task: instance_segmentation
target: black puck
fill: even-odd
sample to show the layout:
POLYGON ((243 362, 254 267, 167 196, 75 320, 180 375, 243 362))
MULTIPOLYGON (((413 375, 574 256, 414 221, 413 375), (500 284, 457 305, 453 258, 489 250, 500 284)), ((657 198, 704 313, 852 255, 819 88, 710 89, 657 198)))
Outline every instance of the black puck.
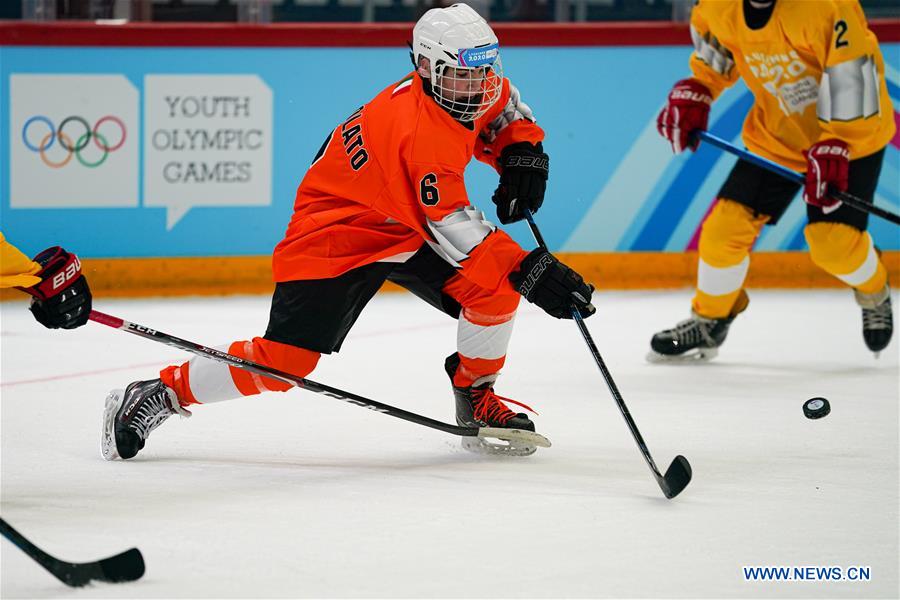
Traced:
POLYGON ((820 397, 815 397, 806 401, 803 406, 803 412, 806 417, 810 419, 819 419, 826 416, 830 413, 830 405, 827 399, 820 397))

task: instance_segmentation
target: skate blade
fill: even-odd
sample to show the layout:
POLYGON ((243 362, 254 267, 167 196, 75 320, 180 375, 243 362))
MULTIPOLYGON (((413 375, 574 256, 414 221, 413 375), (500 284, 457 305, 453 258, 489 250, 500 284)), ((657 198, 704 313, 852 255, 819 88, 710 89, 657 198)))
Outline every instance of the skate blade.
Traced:
POLYGON ((540 447, 550 447, 552 442, 544 436, 530 430, 486 427, 479 428, 478 438, 495 438, 512 444, 533 446, 540 447))
POLYGON ((124 389, 117 389, 111 391, 106 398, 101 425, 101 455, 103 459, 110 461, 115 460, 120 458, 117 449, 115 439, 115 418, 124 393, 124 389))
POLYGON ((518 457, 529 456, 535 453, 537 449, 535 445, 519 444, 501 444, 492 442, 482 438, 467 436, 460 439, 462 446, 465 450, 478 454, 496 456, 514 456, 518 457))
POLYGON ((652 350, 646 355, 646 360, 653 364, 692 364, 708 362, 718 355, 718 348, 699 348, 679 355, 666 355, 658 353, 652 350))
POLYGON ((500 455, 521 456, 527 456, 532 454, 540 447, 550 447, 551 443, 546 437, 531 431, 518 429, 496 428, 485 427, 479 429, 477 437, 463 437, 463 446, 468 450, 475 452, 500 455), (492 440, 499 440, 501 443, 492 440))

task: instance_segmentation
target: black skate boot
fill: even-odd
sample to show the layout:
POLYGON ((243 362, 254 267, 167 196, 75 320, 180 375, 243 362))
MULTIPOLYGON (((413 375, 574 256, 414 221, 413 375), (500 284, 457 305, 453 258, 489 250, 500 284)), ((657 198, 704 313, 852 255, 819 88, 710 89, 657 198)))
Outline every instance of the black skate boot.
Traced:
MULTIPOLYGON (((514 413, 503 402, 510 402, 531 411, 529 407, 514 400, 496 395, 493 389, 494 378, 483 381, 477 381, 474 385, 466 387, 453 386, 456 410, 456 419, 459 426, 478 428, 497 428, 535 432, 535 426, 525 413, 514 413)), ((462 437, 463 447, 474 452, 526 456, 536 452, 536 446, 526 442, 515 442, 507 439, 508 445, 495 444, 480 437, 462 437)), ((452 382, 460 362, 458 354, 454 353, 445 360, 445 369, 452 382)))
POLYGON ((176 413, 186 417, 192 416, 190 412, 180 406, 174 391, 163 383, 160 379, 140 381, 130 383, 124 391, 120 389, 111 391, 106 399, 102 427, 101 454, 105 460, 131 459, 142 449, 149 434, 171 416, 176 413))
POLYGON ((892 310, 889 287, 887 283, 882 290, 873 294, 864 294, 854 289, 856 301, 862 309, 863 335, 866 346, 875 353, 875 358, 879 356, 880 351, 887 347, 891 339, 893 327, 892 322, 892 310))
POLYGON ((651 351, 647 356, 647 360, 652 363, 709 361, 717 355, 719 346, 725 341, 729 328, 735 317, 746 309, 749 303, 748 295, 742 290, 730 315, 721 319, 710 319, 702 317, 692 312, 691 318, 680 322, 673 328, 656 333, 651 340, 651 351))

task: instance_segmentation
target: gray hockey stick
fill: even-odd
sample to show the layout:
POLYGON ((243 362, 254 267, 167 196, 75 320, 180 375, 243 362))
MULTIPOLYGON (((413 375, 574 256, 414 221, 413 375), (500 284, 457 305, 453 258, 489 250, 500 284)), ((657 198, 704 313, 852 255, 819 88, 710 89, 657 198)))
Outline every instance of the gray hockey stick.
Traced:
POLYGON ((479 428, 458 426, 439 421, 307 379, 186 340, 94 310, 90 314, 90 320, 135 335, 187 351, 196 355, 220 362, 264 376, 276 379, 291 385, 387 415, 451 434, 464 437, 493 438, 507 442, 513 445, 528 445, 540 447, 550 447, 551 443, 547 438, 537 433, 525 430, 483 427, 479 428))

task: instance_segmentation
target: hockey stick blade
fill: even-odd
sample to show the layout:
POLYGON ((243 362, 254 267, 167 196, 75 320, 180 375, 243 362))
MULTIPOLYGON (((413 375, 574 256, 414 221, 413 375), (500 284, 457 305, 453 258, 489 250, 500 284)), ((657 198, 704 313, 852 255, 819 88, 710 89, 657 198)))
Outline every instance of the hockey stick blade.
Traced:
POLYGON ((690 482, 692 477, 692 469, 687 459, 681 455, 677 455, 670 465, 666 472, 664 477, 657 477, 660 486, 666 498, 671 499, 675 497, 683 491, 690 482))
POLYGON ((103 576, 95 579, 113 583, 134 581, 139 579, 145 574, 145 564, 141 552, 136 548, 132 548, 124 552, 100 561, 101 570, 103 576))
POLYGON ((36 546, 2 519, 0 519, 0 527, 3 535, 39 564, 63 583, 71 587, 82 587, 93 581, 99 581, 111 583, 129 582, 140 579, 145 574, 145 563, 139 549, 133 548, 119 554, 96 561, 81 563, 72 563, 58 559, 48 554, 36 546))
POLYGON ((50 572, 67 585, 74 587, 81 587, 93 581, 116 583, 135 581, 141 578, 145 572, 145 565, 141 552, 136 548, 132 548, 124 552, 95 562, 77 563, 71 563, 54 559, 55 563, 52 567, 44 565, 50 572))

